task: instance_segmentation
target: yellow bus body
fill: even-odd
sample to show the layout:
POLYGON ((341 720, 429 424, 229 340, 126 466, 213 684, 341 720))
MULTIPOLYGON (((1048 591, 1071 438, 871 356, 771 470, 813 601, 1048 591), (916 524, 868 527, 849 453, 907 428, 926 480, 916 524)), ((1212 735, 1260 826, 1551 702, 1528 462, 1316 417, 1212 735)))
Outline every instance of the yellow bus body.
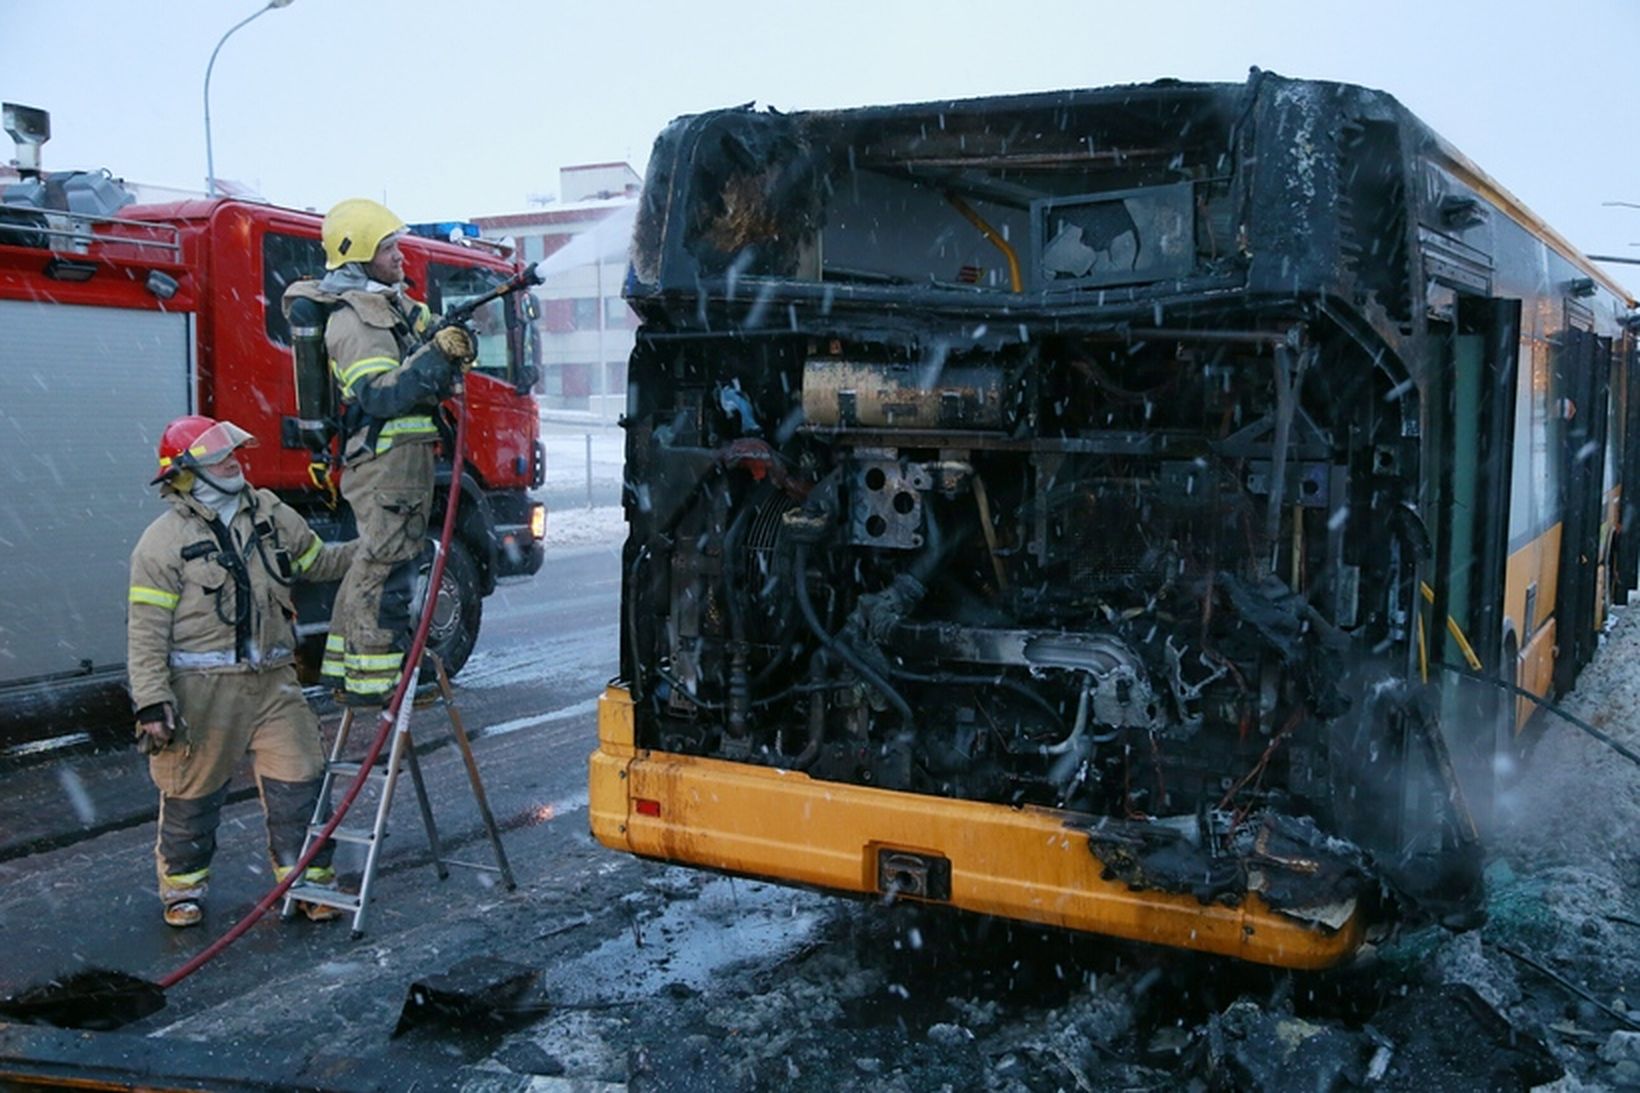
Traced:
POLYGON ((634 744, 633 706, 627 690, 610 686, 599 701, 599 747, 590 758, 590 823, 593 836, 607 847, 653 858, 838 892, 879 895, 877 855, 886 849, 940 857, 950 862, 950 905, 969 911, 1227 956, 1250 962, 1297 969, 1320 969, 1351 956, 1363 937, 1362 915, 1354 910, 1338 929, 1287 917, 1250 894, 1238 907, 1202 903, 1190 895, 1131 889, 1120 880, 1106 879, 1079 826, 1091 818, 1048 808, 978 803, 815 780, 800 772, 639 749, 634 744), (638 812, 639 800, 657 815, 638 812))

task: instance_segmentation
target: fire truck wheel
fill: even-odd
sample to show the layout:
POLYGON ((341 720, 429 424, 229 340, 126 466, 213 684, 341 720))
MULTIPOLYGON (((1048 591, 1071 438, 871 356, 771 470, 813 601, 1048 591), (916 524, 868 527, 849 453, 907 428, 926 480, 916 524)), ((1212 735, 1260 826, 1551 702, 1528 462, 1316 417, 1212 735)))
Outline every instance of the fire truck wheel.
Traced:
POLYGON ((479 571, 470 551, 461 541, 453 539, 442 578, 428 637, 429 648, 442 658, 448 672, 453 675, 465 664, 475 645, 482 618, 482 598, 479 571))

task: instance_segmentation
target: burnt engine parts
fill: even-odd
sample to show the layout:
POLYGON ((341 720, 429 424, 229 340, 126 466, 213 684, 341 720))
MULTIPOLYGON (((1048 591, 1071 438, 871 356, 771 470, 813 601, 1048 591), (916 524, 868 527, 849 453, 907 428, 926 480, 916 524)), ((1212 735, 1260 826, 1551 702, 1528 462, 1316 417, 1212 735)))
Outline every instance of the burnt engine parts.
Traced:
MULTIPOLYGON (((1251 846, 1248 824, 1270 812, 1350 828, 1360 718, 1346 748, 1336 735, 1368 679, 1343 672, 1352 647, 1386 647, 1407 635, 1403 565, 1418 549, 1410 518, 1352 519, 1351 512, 1404 512, 1407 484, 1398 467, 1417 462, 1403 438, 1402 405, 1379 398, 1342 399, 1314 341, 1296 324, 1259 337, 1069 337, 958 357, 881 345, 770 338, 729 367, 674 346, 657 350, 651 410, 630 422, 629 470, 635 534, 628 545, 627 645, 644 740, 663 750, 779 766, 822 779, 1013 805, 1047 805, 1124 823, 1183 816, 1205 855, 1251 846)), ((1364 392, 1390 381, 1366 368, 1351 381, 1364 392)), ((1332 875, 1364 878, 1353 850, 1332 875)))

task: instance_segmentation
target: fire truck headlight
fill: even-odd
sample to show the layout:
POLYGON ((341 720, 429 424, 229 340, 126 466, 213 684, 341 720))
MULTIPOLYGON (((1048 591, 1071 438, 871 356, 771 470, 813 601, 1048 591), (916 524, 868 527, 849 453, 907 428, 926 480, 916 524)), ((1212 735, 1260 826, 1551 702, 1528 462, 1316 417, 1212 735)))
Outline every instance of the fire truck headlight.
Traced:
POLYGON ((530 519, 530 528, 533 538, 539 541, 544 539, 546 524, 546 509, 544 504, 536 503, 531 506, 530 519))
POLYGON ((174 297, 179 287, 178 280, 160 271, 154 270, 149 272, 145 284, 148 291, 159 300, 168 300, 174 297))

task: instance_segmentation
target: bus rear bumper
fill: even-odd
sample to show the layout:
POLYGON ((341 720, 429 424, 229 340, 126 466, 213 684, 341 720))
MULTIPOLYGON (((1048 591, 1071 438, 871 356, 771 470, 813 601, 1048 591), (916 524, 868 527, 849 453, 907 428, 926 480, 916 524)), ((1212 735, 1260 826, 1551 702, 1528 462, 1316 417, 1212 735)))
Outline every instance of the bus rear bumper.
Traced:
POLYGON ((840 892, 922 899, 984 914, 1227 956, 1264 965, 1319 970, 1352 955, 1364 935, 1363 915, 1353 905, 1336 927, 1294 917, 1270 908, 1256 893, 1248 893, 1233 906, 1202 902, 1187 894, 1131 887, 1111 877, 1090 850, 1085 817, 1058 810, 963 801, 811 779, 799 772, 635 748, 631 699, 625 690, 611 686, 599 701, 600 746, 590 758, 589 813, 592 835, 610 848, 652 858, 840 892))

